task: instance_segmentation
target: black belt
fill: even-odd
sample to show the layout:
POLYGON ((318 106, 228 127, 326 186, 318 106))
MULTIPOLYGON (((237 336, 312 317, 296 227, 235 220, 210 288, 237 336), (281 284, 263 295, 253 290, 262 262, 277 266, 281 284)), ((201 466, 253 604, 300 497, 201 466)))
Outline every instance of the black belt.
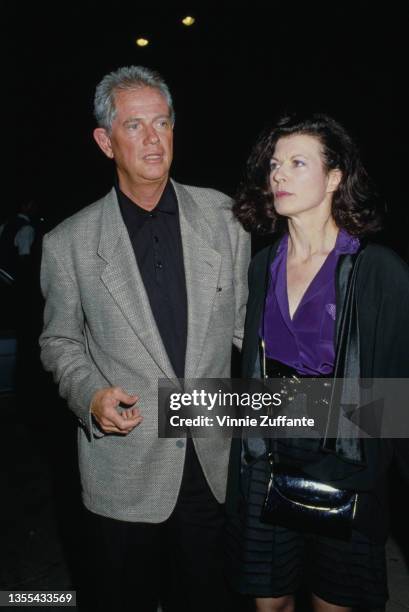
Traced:
POLYGON ((279 383, 280 391, 284 398, 290 401, 296 393, 310 393, 309 402, 310 406, 318 407, 319 406, 324 407, 329 406, 329 401, 331 393, 331 384, 329 380, 320 385, 319 390, 319 397, 316 396, 317 390, 317 386, 314 387, 312 382, 307 382, 323 378, 326 379, 332 378, 332 374, 328 375, 321 375, 312 377, 308 375, 301 374, 294 368, 277 360, 265 357, 265 370, 266 378, 270 379, 281 379, 279 383), (314 393, 311 392, 314 388, 314 393))
POLYGON ((300 378, 327 378, 332 377, 332 374, 328 375, 322 374, 316 375, 313 377, 311 375, 301 374, 294 368, 284 363, 266 356, 265 360, 266 366, 266 373, 268 378, 288 378, 293 377, 300 378))

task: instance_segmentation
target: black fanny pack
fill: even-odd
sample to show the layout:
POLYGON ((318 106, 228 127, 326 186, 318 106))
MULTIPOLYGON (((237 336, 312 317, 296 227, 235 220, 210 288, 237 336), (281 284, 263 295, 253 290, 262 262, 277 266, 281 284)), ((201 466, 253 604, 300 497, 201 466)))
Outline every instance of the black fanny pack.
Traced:
POLYGON ((285 465, 274 461, 271 452, 269 458, 271 469, 269 482, 260 518, 262 522, 281 525, 290 529, 316 533, 326 536, 346 540, 350 537, 358 499, 358 494, 347 490, 337 488, 310 478, 291 466, 285 465))

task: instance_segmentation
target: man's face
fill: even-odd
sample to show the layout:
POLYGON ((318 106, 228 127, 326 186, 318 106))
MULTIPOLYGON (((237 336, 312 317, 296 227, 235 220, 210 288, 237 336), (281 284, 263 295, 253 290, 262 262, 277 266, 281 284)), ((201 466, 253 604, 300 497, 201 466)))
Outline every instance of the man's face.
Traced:
POLYGON ((94 132, 94 137, 100 147, 107 156, 114 159, 117 167, 120 187, 124 191, 132 192, 132 188, 150 184, 159 185, 167 181, 173 155, 173 128, 170 117, 168 104, 162 94, 156 89, 149 87, 144 87, 139 89, 129 90, 120 90, 115 96, 116 115, 110 134, 104 128, 97 128, 94 132))

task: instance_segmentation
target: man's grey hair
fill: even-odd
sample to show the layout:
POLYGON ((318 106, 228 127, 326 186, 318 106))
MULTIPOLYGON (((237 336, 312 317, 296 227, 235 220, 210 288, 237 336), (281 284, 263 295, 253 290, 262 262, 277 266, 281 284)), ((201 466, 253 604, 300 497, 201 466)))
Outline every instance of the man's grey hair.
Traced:
POLYGON ((113 121, 116 115, 115 100, 115 96, 118 91, 125 90, 133 90, 145 87, 150 87, 158 90, 163 96, 168 104, 171 121, 174 123, 174 113, 172 97, 167 85, 159 73, 143 66, 130 66, 126 67, 122 67, 106 75, 96 87, 94 102, 94 115, 99 127, 103 127, 110 133, 113 121))

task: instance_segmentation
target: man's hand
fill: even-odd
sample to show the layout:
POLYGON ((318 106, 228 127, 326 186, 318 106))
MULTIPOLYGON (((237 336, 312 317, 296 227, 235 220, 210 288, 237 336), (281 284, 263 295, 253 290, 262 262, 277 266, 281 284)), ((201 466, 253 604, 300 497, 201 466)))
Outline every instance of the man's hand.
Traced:
POLYGON ((141 423, 143 419, 138 408, 134 407, 118 412, 117 408, 120 403, 131 406, 135 404, 138 399, 137 395, 128 395, 121 387, 109 387, 100 390, 95 393, 91 402, 91 413, 101 429, 106 433, 119 433, 125 435, 129 433, 133 428, 141 423))

